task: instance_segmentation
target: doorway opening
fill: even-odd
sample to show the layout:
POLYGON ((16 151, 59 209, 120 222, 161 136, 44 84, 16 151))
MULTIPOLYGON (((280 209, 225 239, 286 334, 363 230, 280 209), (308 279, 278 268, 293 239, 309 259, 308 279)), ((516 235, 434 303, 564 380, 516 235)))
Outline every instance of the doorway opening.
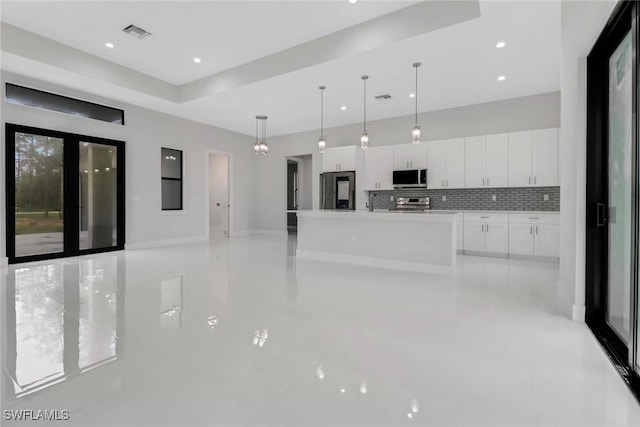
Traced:
POLYGON ((230 223, 230 157, 228 153, 214 152, 209 152, 208 162, 209 206, 208 224, 209 226, 209 239, 212 240, 229 237, 230 223))
POLYGON ((286 157, 286 183, 287 200, 286 213, 286 224, 288 234, 297 234, 297 210, 307 210, 312 208, 312 194, 311 190, 312 182, 312 154, 306 154, 304 155, 286 157))

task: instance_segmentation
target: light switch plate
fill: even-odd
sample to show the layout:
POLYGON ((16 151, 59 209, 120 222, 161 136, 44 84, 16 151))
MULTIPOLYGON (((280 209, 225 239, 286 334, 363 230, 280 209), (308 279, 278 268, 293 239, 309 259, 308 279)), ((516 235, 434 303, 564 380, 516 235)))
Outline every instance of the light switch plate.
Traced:
POLYGON ((394 196, 390 196, 390 201, 393 202, 394 200, 394 196))
POLYGON ((443 195, 442 197, 442 201, 445 202, 446 202, 446 195, 443 195))
POLYGON ((545 201, 548 201, 549 200, 549 196, 550 195, 546 194, 543 196, 543 200, 545 201))
POLYGON ((497 199, 496 195, 492 195, 492 201, 496 201, 497 199))

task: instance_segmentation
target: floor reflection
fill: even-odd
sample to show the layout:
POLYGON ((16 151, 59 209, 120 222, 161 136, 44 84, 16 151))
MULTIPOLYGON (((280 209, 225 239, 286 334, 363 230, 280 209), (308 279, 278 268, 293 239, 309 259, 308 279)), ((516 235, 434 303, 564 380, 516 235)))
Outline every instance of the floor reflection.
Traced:
POLYGON ((3 346, 3 366, 14 387, 11 393, 3 394, 3 400, 9 401, 46 388, 99 366, 117 359, 119 351, 118 336, 124 335, 121 329, 124 303, 121 298, 125 285, 123 265, 119 264, 117 256, 105 256, 92 259, 83 259, 72 262, 59 261, 16 268, 7 273, 3 307, 5 323, 3 346))

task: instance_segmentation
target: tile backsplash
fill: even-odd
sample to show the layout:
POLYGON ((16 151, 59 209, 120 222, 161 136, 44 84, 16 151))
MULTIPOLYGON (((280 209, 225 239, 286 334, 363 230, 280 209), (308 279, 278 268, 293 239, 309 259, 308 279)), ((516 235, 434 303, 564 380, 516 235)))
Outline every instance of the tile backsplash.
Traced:
POLYGON ((489 210, 560 211, 560 186, 555 187, 492 188, 462 189, 404 189, 372 191, 375 195, 374 200, 374 209, 387 209, 395 206, 395 197, 430 197, 431 209, 489 210))

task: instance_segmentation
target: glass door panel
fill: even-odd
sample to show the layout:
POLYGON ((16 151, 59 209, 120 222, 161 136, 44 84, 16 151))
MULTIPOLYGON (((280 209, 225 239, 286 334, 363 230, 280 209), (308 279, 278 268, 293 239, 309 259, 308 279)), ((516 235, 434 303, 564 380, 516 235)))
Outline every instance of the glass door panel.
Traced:
POLYGON ((632 68, 632 39, 630 31, 609 58, 609 66, 608 167, 609 171, 608 188, 609 221, 608 222, 608 303, 606 317, 607 322, 624 342, 628 344, 630 339, 631 247, 632 226, 631 222, 632 202, 632 116, 633 89, 632 68))
POLYGON ((63 171, 63 139, 28 133, 16 132, 14 157, 15 165, 15 197, 14 201, 15 215, 15 256, 20 257, 45 254, 60 253, 64 252, 63 171))
POLYGON ((117 207, 118 203, 117 178, 117 146, 87 142, 80 142, 79 151, 79 249, 84 250, 113 247, 117 245, 118 218, 117 207))

